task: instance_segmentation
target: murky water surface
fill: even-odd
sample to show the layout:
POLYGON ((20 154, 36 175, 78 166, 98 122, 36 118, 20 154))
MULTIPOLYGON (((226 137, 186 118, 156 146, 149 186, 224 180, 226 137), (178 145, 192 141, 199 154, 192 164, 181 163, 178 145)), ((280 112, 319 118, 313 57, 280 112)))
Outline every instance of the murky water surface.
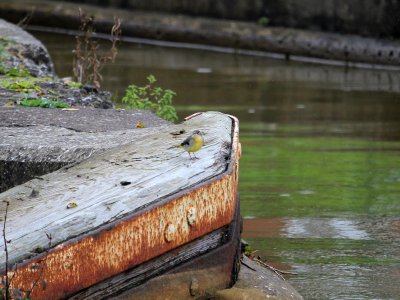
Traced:
MULTIPOLYGON (((239 116, 243 154, 241 159, 240 182, 242 214, 245 218, 244 237, 261 256, 274 266, 297 273, 288 279, 306 299, 400 299, 400 72, 341 68, 203 51, 165 48, 133 44, 121 44, 117 63, 104 69, 104 87, 115 93, 117 103, 130 83, 143 84, 147 75, 156 75, 160 85, 178 92, 175 102, 181 117, 196 111, 218 110, 239 116)), ((49 48, 60 76, 70 75, 74 39, 70 37, 35 33, 49 48)))

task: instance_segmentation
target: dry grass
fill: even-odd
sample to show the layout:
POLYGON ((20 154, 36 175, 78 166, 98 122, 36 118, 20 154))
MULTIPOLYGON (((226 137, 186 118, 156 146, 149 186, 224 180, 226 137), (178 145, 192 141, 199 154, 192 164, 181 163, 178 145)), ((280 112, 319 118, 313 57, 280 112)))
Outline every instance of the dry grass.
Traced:
POLYGON ((101 74, 101 71, 106 64, 110 62, 114 62, 118 52, 117 48, 117 44, 120 39, 121 33, 121 22, 119 18, 114 17, 114 25, 111 30, 111 48, 106 52, 100 54, 100 49, 98 41, 94 39, 95 29, 95 21, 93 16, 87 16, 79 9, 80 25, 79 32, 81 33, 76 36, 76 47, 73 51, 74 55, 73 66, 73 70, 74 80, 83 84, 91 84, 97 88, 100 88, 103 78, 101 74))

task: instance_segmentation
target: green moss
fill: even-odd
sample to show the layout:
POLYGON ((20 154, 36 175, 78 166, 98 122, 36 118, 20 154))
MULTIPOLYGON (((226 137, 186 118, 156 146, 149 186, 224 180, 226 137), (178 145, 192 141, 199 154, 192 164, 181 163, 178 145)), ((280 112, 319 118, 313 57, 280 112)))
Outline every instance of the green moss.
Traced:
POLYGON ((0 38, 0 57, 4 57, 8 55, 7 48, 7 47, 9 43, 9 41, 4 39, 0 38))
POLYGON ((72 88, 80 88, 82 87, 82 83, 77 82, 73 81, 69 81, 71 82, 67 82, 67 86, 71 87, 72 88))
POLYGON ((9 70, 6 76, 0 77, 0 86, 6 89, 13 90, 18 92, 25 93, 37 92, 41 91, 41 87, 36 83, 52 80, 48 77, 44 78, 38 78, 30 76, 25 76, 29 71, 22 69, 12 71, 13 75, 10 75, 9 70))
POLYGON ((23 67, 18 67, 20 68, 12 68, 5 70, 5 72, 4 74, 9 76, 16 77, 25 77, 31 75, 29 70, 23 67))
POLYGON ((3 39, 0 38, 0 74, 2 75, 15 76, 21 77, 22 76, 29 76, 30 74, 29 70, 28 70, 23 66, 21 66, 17 68, 7 68, 7 67, 4 63, 9 56, 11 55, 8 50, 9 45, 13 42, 3 39))
POLYGON ((0 62, 0 75, 5 75, 7 72, 7 68, 5 67, 1 61, 0 62))
POLYGON ((27 80, 23 79, 15 82, 12 82, 4 84, 4 87, 7 89, 14 90, 18 92, 28 93, 33 92, 37 92, 41 90, 41 87, 35 84, 35 81, 28 79, 27 80))
POLYGON ((7 71, 7 69, 3 62, 6 57, 8 56, 8 52, 6 51, 6 47, 7 43, 5 40, 0 38, 0 74, 5 75, 7 71))

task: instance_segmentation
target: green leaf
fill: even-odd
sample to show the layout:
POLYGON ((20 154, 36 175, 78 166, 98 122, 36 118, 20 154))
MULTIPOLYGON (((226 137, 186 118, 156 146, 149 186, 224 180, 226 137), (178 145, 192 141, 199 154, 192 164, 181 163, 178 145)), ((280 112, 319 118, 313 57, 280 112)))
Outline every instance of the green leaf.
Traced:
POLYGON ((125 96, 122 98, 122 102, 126 103, 126 107, 130 109, 142 109, 149 110, 155 113, 159 116, 169 121, 174 122, 178 120, 178 117, 175 109, 172 105, 172 101, 176 93, 169 89, 164 90, 160 87, 153 87, 153 84, 158 80, 152 75, 147 76, 148 84, 142 87, 139 87, 135 85, 130 85, 126 90, 125 96))
POLYGON ((154 75, 149 75, 147 78, 148 82, 151 84, 155 83, 157 81, 154 75))

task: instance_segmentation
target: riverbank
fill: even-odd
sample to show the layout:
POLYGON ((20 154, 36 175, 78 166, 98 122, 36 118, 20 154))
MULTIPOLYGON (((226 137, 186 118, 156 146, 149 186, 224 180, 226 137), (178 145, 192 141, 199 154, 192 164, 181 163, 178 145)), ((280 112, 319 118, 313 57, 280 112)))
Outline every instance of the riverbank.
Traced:
POLYGON ((165 13, 184 14, 184 15, 260 23, 275 26, 286 27, 309 30, 315 30, 348 34, 356 34, 368 37, 389 38, 399 38, 398 17, 400 7, 396 1, 378 0, 372 1, 354 0, 350 3, 346 0, 305 0, 301 1, 285 0, 277 0, 273 1, 257 0, 250 1, 246 0, 225 1, 217 0, 203 0, 194 2, 190 0, 175 0, 165 1, 149 0, 145 1, 137 0, 122 1, 118 0, 67 0, 67 2, 73 2, 81 4, 89 4, 112 8, 120 8, 133 11, 141 10, 165 13))
POLYGON ((0 4, 1 17, 13 22, 18 22, 28 15, 29 25, 76 30, 79 26, 78 7, 81 7, 84 12, 95 17, 98 32, 109 33, 114 21, 114 16, 121 18, 123 36, 181 43, 188 47, 198 45, 205 45, 222 48, 213 49, 219 51, 254 51, 254 54, 270 56, 280 58, 350 66, 371 67, 400 67, 400 42, 395 40, 367 38, 355 35, 343 35, 323 32, 274 27, 266 27, 250 22, 232 21, 139 11, 132 12, 120 9, 112 9, 89 5, 77 5, 72 3, 56 2, 44 0, 36 1, 31 0, 27 1, 16 1, 0 4))

